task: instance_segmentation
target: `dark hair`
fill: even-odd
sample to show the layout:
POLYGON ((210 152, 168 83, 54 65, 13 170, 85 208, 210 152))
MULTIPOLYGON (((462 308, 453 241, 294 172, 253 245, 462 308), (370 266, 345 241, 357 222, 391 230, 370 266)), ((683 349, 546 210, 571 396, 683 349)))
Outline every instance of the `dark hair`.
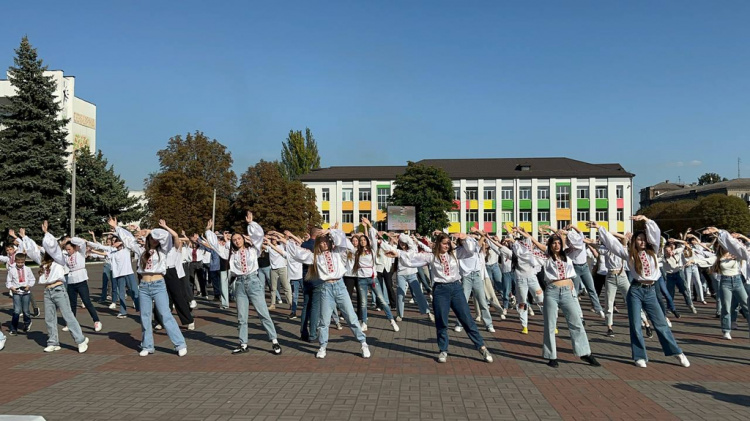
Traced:
POLYGON ((372 254, 372 249, 369 236, 363 235, 357 240, 359 241, 354 261, 353 272, 356 273, 360 268, 359 264, 360 256, 366 252, 372 254), (368 245, 364 246, 364 241, 366 241, 368 245))
POLYGON ((629 248, 629 252, 630 256, 634 263, 634 268, 637 273, 643 275, 643 268, 641 260, 638 255, 639 251, 635 247, 636 239, 639 235, 643 235, 645 239, 646 243, 646 247, 645 252, 651 256, 656 262, 657 258, 657 246, 654 246, 648 243, 648 238, 645 232, 641 230, 634 233, 630 240, 629 248))
POLYGON ((566 261, 566 255, 563 249, 562 244, 563 246, 562 238, 556 234, 549 236, 547 243, 547 248, 546 253, 549 258, 555 260, 566 261), (552 252, 552 246, 555 241, 560 242, 560 252, 552 252))
POLYGON ((27 255, 24 253, 16 253, 15 256, 15 261, 18 262, 19 260, 23 262, 25 262, 27 255))

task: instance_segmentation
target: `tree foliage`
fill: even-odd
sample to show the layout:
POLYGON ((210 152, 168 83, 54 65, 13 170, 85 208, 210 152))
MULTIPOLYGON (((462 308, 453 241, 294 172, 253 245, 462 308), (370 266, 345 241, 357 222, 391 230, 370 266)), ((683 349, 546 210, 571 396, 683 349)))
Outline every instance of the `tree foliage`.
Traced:
POLYGON ((282 145, 281 159, 282 173, 288 179, 293 180, 311 171, 320 167, 320 157, 318 151, 317 144, 310 129, 306 127, 304 137, 301 131, 296 131, 290 130, 289 135, 282 145))
POLYGON ((110 230, 105 218, 111 215, 124 222, 132 222, 140 220, 143 216, 143 210, 137 198, 129 197, 129 191, 121 177, 115 173, 113 166, 110 165, 100 149, 95 156, 87 146, 76 151, 76 228, 78 232, 94 231, 98 234, 110 230))
POLYGON ((278 231, 287 230, 300 234, 306 232, 308 224, 319 225, 322 219, 317 209, 314 191, 307 189, 299 180, 289 180, 284 177, 280 163, 261 160, 257 165, 249 167, 241 177, 237 196, 234 204, 236 223, 236 228, 240 228, 244 219, 244 212, 249 209, 253 211, 255 221, 267 230, 274 229, 278 231))
POLYGON ((61 227, 67 216, 69 174, 66 168, 67 146, 65 126, 69 120, 57 118, 62 106, 53 97, 57 86, 52 77, 43 74, 47 69, 25 36, 16 52, 13 65, 9 68, 8 77, 17 94, 9 98, 10 103, 0 109, 0 125, 5 126, 0 133, 0 183, 3 187, 0 196, 0 229, 25 227, 30 235, 41 235, 40 225, 43 220, 48 219, 51 225, 61 227))
POLYGON ((416 213, 417 231, 421 234, 428 234, 435 230, 443 230, 449 226, 449 220, 447 212, 453 210, 453 189, 451 179, 445 170, 435 167, 419 164, 409 161, 407 167, 403 174, 397 176, 395 180, 395 187, 391 199, 391 204, 399 206, 415 206, 416 213))
POLYGON ((673 236, 690 228, 696 229, 708 226, 714 226, 734 232, 748 232, 750 228, 750 212, 745 202, 741 198, 719 194, 715 194, 695 200, 686 200, 671 202, 659 202, 638 212, 657 222, 663 232, 673 236))
POLYGON ((723 181, 728 181, 727 178, 722 178, 719 174, 715 173, 706 173, 699 177, 698 181, 698 185, 707 185, 717 183, 723 181))
POLYGON ((170 138, 167 147, 157 153, 160 163, 160 171, 153 173, 145 181, 145 195, 147 202, 147 216, 145 222, 151 226, 155 226, 160 218, 165 219, 173 227, 183 229, 190 233, 195 232, 201 233, 205 228, 206 221, 211 218, 213 193, 216 188, 216 228, 229 227, 230 206, 236 187, 236 175, 231 169, 233 161, 230 153, 225 146, 215 140, 210 140, 199 130, 192 134, 188 133, 184 139, 180 135, 170 138))

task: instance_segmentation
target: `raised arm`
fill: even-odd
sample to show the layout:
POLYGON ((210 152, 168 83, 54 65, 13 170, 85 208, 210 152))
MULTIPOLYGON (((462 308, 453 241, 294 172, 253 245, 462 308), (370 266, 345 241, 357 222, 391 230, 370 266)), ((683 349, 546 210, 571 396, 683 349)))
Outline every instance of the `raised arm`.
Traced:
POLYGON ((218 242, 218 238, 214 232, 208 229, 205 233, 205 237, 207 241, 211 248, 217 252, 221 258, 225 259, 229 259, 229 252, 227 248, 221 247, 218 242))
POLYGON ((591 222, 591 227, 598 230, 599 234, 599 238, 603 246, 615 255, 626 261, 629 259, 629 254, 627 250, 617 238, 616 238, 610 233, 604 229, 604 227, 600 226, 595 222, 591 222))
POLYGON ((727 231, 723 230, 718 230, 718 240, 720 245, 724 248, 731 254, 736 257, 743 260, 750 261, 750 257, 747 248, 738 240, 732 237, 727 231))
POLYGON ((25 229, 21 228, 19 231, 26 255, 33 261, 38 264, 41 264, 41 252, 39 247, 35 241, 29 237, 25 235, 25 229))
POLYGON ((329 232, 334 245, 334 251, 338 253, 348 251, 355 252, 356 250, 351 242, 343 231, 338 229, 331 229, 329 232))
POLYGON ((303 264, 307 264, 309 265, 313 264, 314 254, 309 250, 303 248, 296 244, 292 241, 288 241, 285 248, 287 252, 288 257, 303 264))
POLYGON ((648 243, 652 245, 654 248, 659 249, 661 246, 661 233, 660 229, 656 223, 643 215, 637 215, 630 218, 634 221, 645 221, 645 228, 646 236, 648 243))
POLYGON ((246 217, 246 221, 248 224, 247 231, 249 236, 251 240, 252 246, 256 249, 258 254, 260 254, 262 249, 264 236, 264 232, 262 227, 258 223, 253 221, 253 214, 251 211, 247 211, 246 217))
POLYGON ((460 259, 464 259, 469 258, 474 256, 478 250, 478 244, 476 240, 472 237, 464 234, 460 234, 458 238, 462 238, 463 246, 456 249, 456 257, 460 259))
POLYGON ((118 226, 114 228, 117 235, 122 241, 124 246, 132 251, 139 256, 143 253, 143 249, 137 242, 134 236, 127 230, 118 226))

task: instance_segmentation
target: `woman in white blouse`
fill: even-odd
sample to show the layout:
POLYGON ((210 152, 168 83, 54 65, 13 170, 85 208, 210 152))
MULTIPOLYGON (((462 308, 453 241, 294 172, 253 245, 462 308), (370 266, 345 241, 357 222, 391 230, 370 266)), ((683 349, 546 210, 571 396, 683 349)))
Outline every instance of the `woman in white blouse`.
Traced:
POLYGON ((661 273, 659 269, 657 253, 660 247, 661 233, 656 223, 641 215, 631 217, 635 221, 644 221, 647 230, 635 232, 631 239, 627 248, 609 232, 595 222, 590 222, 591 228, 598 229, 600 241, 610 251, 627 262, 633 280, 626 296, 629 322, 632 357, 638 367, 646 368, 647 364, 647 353, 640 326, 640 313, 643 308, 651 322, 666 356, 675 356, 683 367, 689 367, 690 363, 677 344, 671 331, 667 324, 665 316, 658 302, 655 288, 659 288, 658 283, 661 277, 661 273))

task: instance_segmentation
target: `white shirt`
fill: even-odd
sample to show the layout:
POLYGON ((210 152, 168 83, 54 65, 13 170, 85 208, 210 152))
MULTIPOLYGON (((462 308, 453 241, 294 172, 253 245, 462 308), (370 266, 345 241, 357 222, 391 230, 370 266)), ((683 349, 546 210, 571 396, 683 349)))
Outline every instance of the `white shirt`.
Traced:
MULTIPOLYGON (((177 274, 178 278, 182 278, 185 276, 185 272, 184 267, 182 263, 182 252, 175 247, 171 248, 167 255, 167 269, 174 268, 177 274)), ((182 247, 183 250, 186 247, 182 247)))
MULTIPOLYGON (((748 279, 748 273, 750 273, 750 253, 747 247, 743 245, 740 241, 734 238, 726 231, 720 229, 718 240, 720 245, 736 258, 744 261, 744 265, 740 265, 738 270, 744 277, 746 283, 750 284, 750 279, 748 279)), ((722 259, 721 265, 722 275, 731 276, 732 270, 730 261, 725 263, 722 259), (727 269, 725 273, 725 265, 727 269)))
POLYGON ((167 257, 170 250, 174 248, 172 235, 165 230, 160 228, 154 229, 150 232, 151 237, 159 242, 159 246, 155 249, 149 250, 149 255, 145 262, 140 256, 147 251, 138 244, 132 234, 121 227, 117 227, 116 231, 125 246, 136 254, 137 260, 137 273, 144 275, 165 275, 167 267, 167 257))
POLYGON ((118 249, 113 247, 91 242, 87 242, 87 245, 95 249, 108 252, 108 256, 112 269, 112 274, 113 278, 117 278, 129 275, 134 273, 132 267, 132 259, 131 250, 125 247, 118 249))
POLYGON ((476 239, 472 237, 468 237, 462 241, 464 243, 456 248, 456 256, 464 256, 459 258, 459 263, 461 275, 465 276, 477 271, 481 271, 481 269, 484 264, 483 260, 480 256, 476 239))
MULTIPOLYGON (((539 264, 541 258, 536 256, 532 250, 526 245, 520 241, 515 241, 512 246, 512 250, 517 255, 516 275, 517 279, 527 279, 536 277, 536 273, 538 273, 542 266, 539 264)), ((529 247, 534 247, 533 245, 529 247)))
POLYGON ((325 281, 338 280, 342 278, 346 272, 347 268, 346 255, 348 251, 352 253, 355 249, 342 230, 333 229, 329 231, 334 245, 333 250, 326 251, 315 256, 313 252, 302 248, 291 242, 287 242, 287 250, 289 257, 295 259, 301 263, 310 265, 315 264, 319 280, 325 281))
MULTIPOLYGON (((631 257, 628 250, 622 245, 620 241, 602 227, 599 227, 599 238, 603 245, 613 253, 626 261, 631 269, 631 275, 634 281, 657 281, 661 276, 658 259, 651 256, 651 254, 642 251, 636 256, 631 257), (635 269, 635 259, 640 259, 644 273, 638 273, 635 269)), ((647 242, 652 249, 658 249, 660 245, 661 233, 657 224, 649 219, 646 223, 646 236, 647 242)))
POLYGON ((359 278, 376 278, 376 266, 375 257, 379 251, 377 240, 377 232, 374 228, 370 228, 367 233, 371 248, 371 252, 362 252, 359 257, 359 266, 356 275, 359 278))
POLYGON ((410 237, 404 234, 399 234, 399 241, 407 245, 407 251, 405 252, 387 243, 383 242, 381 243, 381 247, 386 251, 395 251, 399 254, 398 260, 399 264, 398 265, 397 276, 405 276, 412 275, 417 273, 417 267, 409 267, 404 260, 404 256, 407 254, 417 254, 417 250, 416 246, 410 237))
POLYGON ((19 288, 23 287, 26 288, 26 292, 16 291, 15 294, 21 295, 25 295, 30 293, 29 289, 34 285, 36 280, 31 269, 25 265, 20 269, 15 265, 8 268, 6 279, 6 286, 9 290, 13 288, 19 288), (23 283, 21 280, 21 271, 23 272, 23 283))
POLYGON ((499 261, 501 265, 501 272, 507 273, 512 271, 512 257, 513 253, 511 249, 502 245, 498 246, 492 241, 489 241, 489 246, 499 257, 499 261))
MULTIPOLYGON (((264 234, 262 227, 257 222, 251 222, 247 228, 248 235, 251 239, 251 247, 244 247, 231 251, 229 257, 230 272, 237 276, 243 276, 258 272, 258 257, 261 251, 264 234)), ((211 238, 207 236, 210 245, 219 251, 217 238, 214 233, 211 238)))
POLYGON ((269 254, 271 269, 278 269, 287 267, 287 261, 286 257, 270 247, 266 247, 266 250, 269 254))
POLYGON ((551 282, 567 279, 573 279, 576 275, 576 273, 571 259, 567 255, 565 260, 557 260, 550 258, 546 260, 544 267, 544 274, 546 281, 551 282))
POLYGON ((48 269, 45 273, 40 276, 39 280, 39 284, 50 284, 54 283, 58 281, 64 281, 65 272, 64 267, 57 263, 53 261, 48 269))
POLYGON ((464 247, 460 247, 455 250, 455 254, 445 253, 436 256, 431 253, 416 253, 406 252, 402 250, 398 251, 399 257, 399 261, 408 266, 414 268, 428 266, 432 276, 434 283, 449 283, 461 280, 460 258, 469 258, 473 252, 464 247))
POLYGON ((85 261, 86 241, 80 238, 75 237, 70 239, 76 250, 72 255, 64 255, 57 241, 52 234, 48 232, 44 235, 43 244, 44 250, 55 262, 69 269, 67 284, 74 284, 81 283, 88 280, 88 276, 85 267, 85 261))
POLYGON ((582 265, 587 263, 586 245, 583 239, 583 235, 575 230, 570 230, 567 235, 567 243, 568 247, 566 250, 567 255, 571 258, 573 264, 582 265))

